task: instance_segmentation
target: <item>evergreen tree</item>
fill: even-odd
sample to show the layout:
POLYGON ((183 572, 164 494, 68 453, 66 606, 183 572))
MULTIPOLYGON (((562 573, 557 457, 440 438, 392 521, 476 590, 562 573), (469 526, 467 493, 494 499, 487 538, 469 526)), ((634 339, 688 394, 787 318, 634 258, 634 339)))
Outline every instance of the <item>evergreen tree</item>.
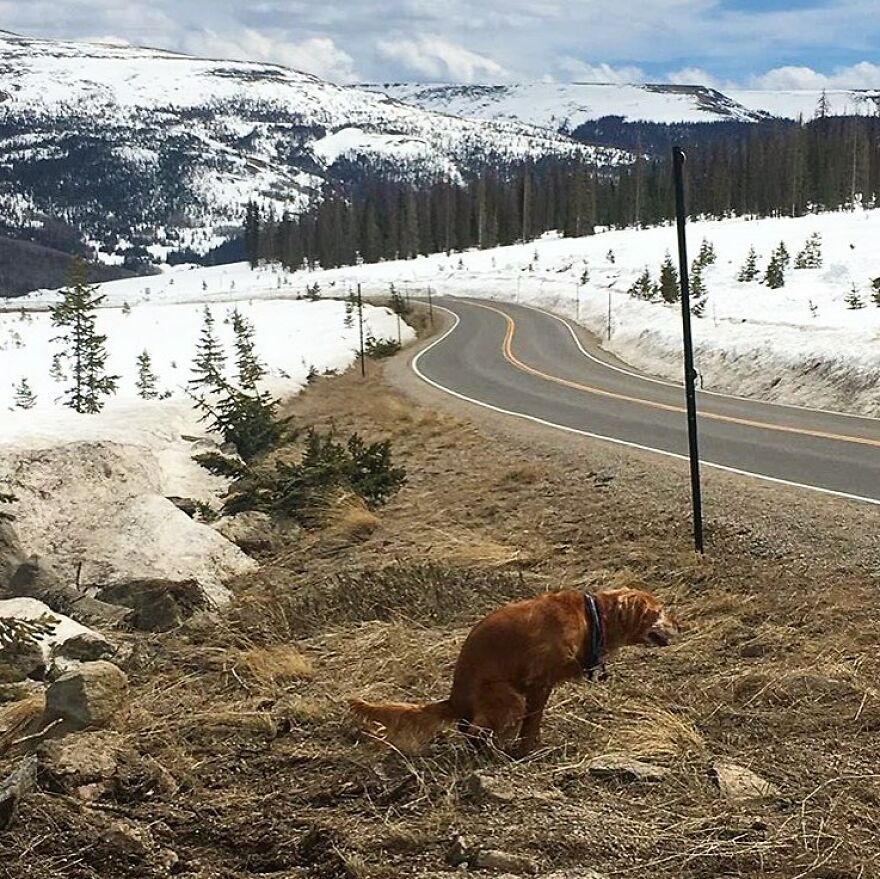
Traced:
POLYGON ((614 264, 615 262, 615 255, 612 249, 609 249, 606 255, 606 259, 607 259, 609 263, 614 264))
POLYGON ((757 255, 753 246, 751 246, 745 263, 740 270, 737 276, 738 282, 751 282, 756 280, 760 274, 757 265, 757 255))
POLYGON ((782 256, 777 248, 771 256, 763 281, 766 285, 772 289, 778 289, 784 286, 785 282, 784 273, 784 264, 782 256))
POLYGON ((708 239, 703 238, 697 260, 700 266, 704 267, 715 264, 717 259, 714 246, 708 239))
POLYGON ((259 208, 255 202, 249 201, 246 207, 244 234, 245 252, 251 268, 256 268, 259 264, 262 243, 261 238, 261 222, 259 208))
POLYGON ((845 298, 845 302, 847 303, 847 307, 852 310, 859 310, 865 308, 865 303, 859 293, 857 286, 853 282, 850 293, 845 298))
POLYGON ((215 390, 221 386, 226 359, 225 355, 215 333, 215 324, 213 316, 209 308, 205 305, 202 329, 191 371, 193 376, 189 381, 189 385, 195 388, 201 388, 210 392, 215 390))
POLYGON ((667 251, 660 270, 659 292, 663 300, 668 303, 676 302, 680 300, 681 295, 678 272, 674 265, 670 253, 667 251))
POLYGON ((155 399, 159 396, 157 388, 157 377, 153 371, 151 358, 147 350, 143 350, 137 357, 137 376, 135 384, 140 397, 146 400, 155 399))
POLYGON ((27 410, 32 409, 36 404, 37 398, 30 386, 26 377, 23 377, 18 385, 14 386, 14 404, 15 408, 27 410))
POLYGON ((802 250, 797 254, 794 265, 796 269, 806 269, 819 268, 822 266, 821 237, 820 233, 814 233, 806 242, 802 250))
POLYGON ((266 375, 266 369, 259 359, 255 349, 255 330, 250 320, 239 312, 237 307, 231 312, 231 321, 234 333, 234 343, 236 358, 237 380, 243 388, 255 390, 258 382, 266 375))
POLYGON ((787 269, 791 262, 791 258, 784 242, 781 240, 776 250, 777 257, 783 270, 787 269))
POLYGON ((64 404, 80 413, 98 413, 104 406, 103 398, 115 393, 119 376, 106 374, 106 336, 97 332, 96 327, 97 310, 106 297, 95 293, 95 287, 88 284, 88 269, 84 260, 77 258, 71 264, 69 285, 64 291, 60 302, 49 307, 52 325, 61 329, 62 333, 53 340, 62 342, 65 346, 58 363, 64 358, 70 366, 72 385, 66 390, 64 404))
POLYGON ((880 306, 880 277, 874 279, 871 283, 872 289, 871 296, 872 300, 876 305, 880 306))
POLYGON ((345 311, 343 323, 346 328, 350 328, 353 327, 353 315, 356 303, 355 302, 353 293, 349 292, 345 300, 345 304, 344 305, 345 311))
POLYGON ((694 261, 692 267, 690 281, 691 303, 691 312, 696 316, 700 316, 704 313, 706 304, 708 297, 708 290, 705 283, 704 274, 704 265, 701 260, 699 255, 694 261))
POLYGON ((655 299, 658 293, 657 285, 652 281, 649 270, 646 266, 645 269, 630 288, 628 292, 632 297, 647 301, 651 301, 655 299))

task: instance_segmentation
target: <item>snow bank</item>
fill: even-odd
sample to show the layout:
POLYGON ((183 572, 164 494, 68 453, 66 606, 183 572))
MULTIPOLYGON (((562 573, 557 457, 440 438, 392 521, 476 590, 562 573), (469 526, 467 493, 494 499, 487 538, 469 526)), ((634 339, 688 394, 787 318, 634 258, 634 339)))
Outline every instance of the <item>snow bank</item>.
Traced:
MULTIPOLYGON (((116 306, 99 311, 98 329, 108 335, 109 370, 120 375, 119 392, 99 415, 78 415, 59 403, 63 385, 49 375, 55 336, 47 311, 0 313, 0 486, 10 487, 19 500, 11 509, 16 516, 16 529, 27 552, 41 555, 71 581, 81 563, 81 585, 98 587, 136 578, 196 579, 217 602, 226 598, 225 581, 255 568, 254 562, 214 529, 190 519, 166 498, 183 497, 209 502, 221 494, 225 483, 194 463, 191 455, 217 446, 198 419, 185 390, 202 321, 202 304, 178 304, 171 297, 151 305, 145 296, 123 312, 124 298, 112 295, 116 306), (135 357, 144 349, 150 351, 160 390, 171 393, 166 400, 143 401, 135 394, 135 357), (26 377, 39 402, 32 410, 10 409, 14 400, 13 386, 26 377)), ((346 326, 344 303, 330 300, 311 302, 276 297, 215 305, 215 328, 231 362, 233 333, 223 319, 233 304, 255 324, 257 353, 268 367, 267 386, 278 395, 297 393, 304 385, 311 368, 320 372, 348 368, 355 356, 358 326, 346 326)), ((365 308, 365 331, 381 338, 397 338, 398 318, 385 308, 365 308)), ((202 280, 192 273, 188 296, 204 295, 202 280)), ((239 270, 239 298, 247 287, 248 273, 239 270)), ((404 324, 400 330, 404 342, 413 339, 413 331, 404 324)), ((186 291, 186 283, 168 289, 186 291)))

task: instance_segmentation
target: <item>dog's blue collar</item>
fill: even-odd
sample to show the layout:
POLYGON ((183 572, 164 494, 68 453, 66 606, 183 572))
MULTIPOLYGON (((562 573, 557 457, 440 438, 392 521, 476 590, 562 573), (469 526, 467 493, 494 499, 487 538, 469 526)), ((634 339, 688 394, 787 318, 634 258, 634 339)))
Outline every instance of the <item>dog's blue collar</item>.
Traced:
POLYGON ((584 673, 589 680, 593 680, 596 671, 601 670, 600 679, 604 679, 605 675, 604 657, 605 649, 605 634, 602 619, 594 596, 588 593, 584 594, 586 618, 589 624, 589 631, 583 665, 584 673))

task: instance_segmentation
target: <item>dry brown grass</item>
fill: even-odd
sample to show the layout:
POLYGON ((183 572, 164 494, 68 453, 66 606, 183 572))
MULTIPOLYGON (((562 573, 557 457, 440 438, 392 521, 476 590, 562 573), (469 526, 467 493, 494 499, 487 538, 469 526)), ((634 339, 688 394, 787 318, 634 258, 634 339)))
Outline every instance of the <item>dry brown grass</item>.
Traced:
POLYGON ((351 493, 345 493, 328 499, 318 512, 325 526, 325 532, 323 537, 348 542, 360 542, 368 539, 380 525, 379 517, 369 509, 363 499, 351 493))
POLYGON ((16 741, 26 735, 28 727, 43 713, 45 706, 45 696, 41 693, 35 693, 12 702, 0 705, 0 755, 9 750, 16 741))
POLYGON ((261 685, 274 687, 295 681, 306 680, 312 677, 314 672, 311 661, 292 645, 279 645, 267 647, 254 647, 239 653, 237 661, 246 677, 261 685))

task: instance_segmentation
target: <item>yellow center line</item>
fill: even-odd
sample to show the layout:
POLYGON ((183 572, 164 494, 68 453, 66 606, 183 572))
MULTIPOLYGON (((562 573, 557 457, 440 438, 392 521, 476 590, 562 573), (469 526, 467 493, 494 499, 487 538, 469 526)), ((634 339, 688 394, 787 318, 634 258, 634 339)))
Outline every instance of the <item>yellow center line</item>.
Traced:
MULTIPOLYGON (((583 392, 676 413, 686 413, 685 407, 645 399, 615 392, 570 380, 544 372, 519 360, 513 353, 512 345, 516 330, 516 324, 513 318, 502 310, 488 305, 472 302, 471 304, 493 312, 504 318, 507 326, 503 347, 503 353, 505 360, 515 367, 534 376, 583 392)), ((702 418, 760 429, 870 446, 880 448, 880 440, 865 437, 845 435, 769 423, 709 412, 701 411, 700 416, 702 418)))

